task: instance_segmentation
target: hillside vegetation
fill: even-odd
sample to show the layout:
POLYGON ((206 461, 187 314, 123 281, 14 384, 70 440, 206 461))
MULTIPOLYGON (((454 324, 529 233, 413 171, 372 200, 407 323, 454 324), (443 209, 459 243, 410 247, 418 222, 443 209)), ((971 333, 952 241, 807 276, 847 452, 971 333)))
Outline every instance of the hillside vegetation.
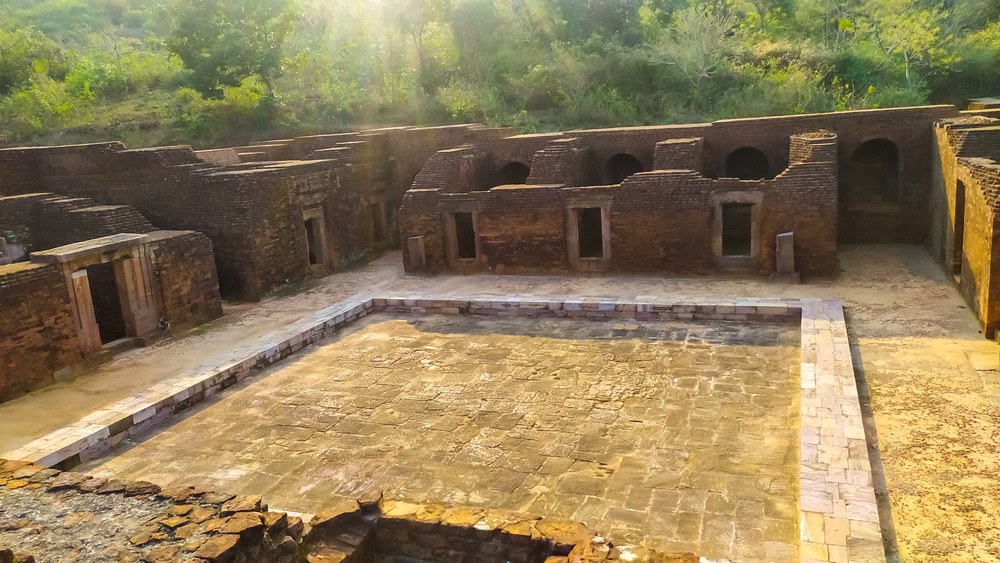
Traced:
POLYGON ((1000 94, 1000 0, 734 0, 703 3, 690 0, 5 0, 0 6, 0 132, 9 144, 56 144, 116 139, 135 147, 180 143, 202 147, 383 125, 473 122, 512 126, 525 132, 590 127, 694 122, 717 119, 943 103, 963 104, 967 98, 1000 94))

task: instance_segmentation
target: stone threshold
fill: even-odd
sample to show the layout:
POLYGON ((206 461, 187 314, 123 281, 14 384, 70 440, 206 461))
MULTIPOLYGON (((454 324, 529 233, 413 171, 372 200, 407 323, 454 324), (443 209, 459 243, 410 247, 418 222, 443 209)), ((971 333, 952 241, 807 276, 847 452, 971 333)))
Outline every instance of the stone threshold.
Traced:
POLYGON ((875 493, 841 300, 813 298, 795 299, 761 298, 715 299, 647 296, 625 297, 584 297, 569 295, 484 295, 468 296, 407 293, 382 296, 359 294, 346 301, 321 310, 177 378, 166 380, 136 395, 103 408, 74 423, 2 456, 6 459, 65 469, 101 456, 128 437, 138 435, 183 410, 322 339, 335 334, 350 323, 374 313, 405 314, 462 314, 503 317, 723 321, 758 323, 801 323, 800 492, 800 563, 881 563, 885 561, 875 493))

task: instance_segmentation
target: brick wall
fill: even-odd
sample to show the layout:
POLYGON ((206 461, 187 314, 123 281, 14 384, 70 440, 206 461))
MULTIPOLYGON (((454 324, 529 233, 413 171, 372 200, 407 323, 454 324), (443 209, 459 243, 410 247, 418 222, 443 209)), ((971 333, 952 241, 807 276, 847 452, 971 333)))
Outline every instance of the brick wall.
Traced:
POLYGON ((955 176, 965 184, 964 230, 961 271, 959 275, 959 289, 981 322, 987 339, 995 337, 997 325, 1000 320, 1000 251, 1000 232, 997 228, 998 215, 997 211, 1000 206, 1000 165, 991 160, 976 158, 958 158, 955 176))
POLYGON ((24 262, 0 267, 0 336, 0 403, 54 382, 53 373, 81 360, 65 278, 55 265, 40 265, 24 262))
POLYGON ((560 138, 549 141, 544 148, 536 153, 531 163, 531 168, 527 183, 539 185, 550 184, 561 184, 569 186, 576 186, 587 185, 595 175, 589 168, 590 154, 589 148, 578 138, 560 138))
POLYGON ((693 139, 675 139, 656 143, 654 154, 653 170, 691 170, 703 174, 704 141, 701 137, 693 139))
POLYGON ((188 231, 154 231, 151 235, 150 248, 152 255, 153 274, 156 280, 157 296, 161 309, 161 315, 169 321, 173 329, 195 326, 220 317, 223 313, 211 241, 202 234, 188 231))
POLYGON ((713 195, 731 191, 761 194, 761 254, 753 269, 761 275, 775 271, 775 235, 794 230, 797 267, 805 275, 832 275, 836 268, 837 206, 837 139, 832 133, 793 137, 790 141, 797 161, 772 181, 716 180, 683 170, 649 172, 633 175, 617 186, 578 187, 526 185, 497 187, 486 192, 457 194, 432 189, 410 190, 401 209, 401 237, 404 241, 404 260, 407 270, 414 269, 405 250, 406 237, 424 235, 429 271, 447 270, 442 213, 476 210, 480 245, 479 268, 499 272, 559 272, 571 269, 566 236, 570 208, 610 205, 611 256, 607 267, 615 272, 666 271, 682 274, 708 275, 718 271, 718 259, 714 253, 712 223, 715 210, 713 195))

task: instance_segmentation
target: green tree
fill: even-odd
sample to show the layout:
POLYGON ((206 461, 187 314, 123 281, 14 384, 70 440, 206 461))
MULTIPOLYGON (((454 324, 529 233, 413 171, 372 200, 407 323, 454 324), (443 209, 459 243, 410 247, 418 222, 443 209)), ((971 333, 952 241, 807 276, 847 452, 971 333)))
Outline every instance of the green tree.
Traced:
POLYGON ((926 8, 919 2, 912 0, 871 0, 859 10, 858 33, 866 34, 882 53, 883 59, 876 68, 876 72, 885 71, 901 60, 907 87, 911 89, 922 81, 932 69, 939 70, 956 59, 947 49, 947 42, 953 38, 941 32, 948 13, 937 7, 926 8))
POLYGON ((737 19, 733 13, 704 6, 695 6, 676 12, 673 28, 666 30, 657 43, 650 46, 651 59, 654 64, 667 64, 675 66, 691 84, 693 90, 690 103, 693 110, 703 81, 712 76, 717 69, 726 59, 732 46, 732 28, 736 25, 737 19))
POLYGON ((281 48, 296 19, 291 0, 178 0, 174 26, 167 43, 168 50, 179 57, 185 66, 193 72, 192 87, 206 97, 218 99, 223 96, 222 86, 236 87, 247 77, 258 75, 272 93, 272 79, 280 75, 282 68, 281 48))
POLYGON ((28 83, 36 71, 41 71, 53 78, 62 79, 68 71, 61 49, 53 42, 33 27, 16 27, 9 30, 0 29, 0 95, 5 95, 28 83))

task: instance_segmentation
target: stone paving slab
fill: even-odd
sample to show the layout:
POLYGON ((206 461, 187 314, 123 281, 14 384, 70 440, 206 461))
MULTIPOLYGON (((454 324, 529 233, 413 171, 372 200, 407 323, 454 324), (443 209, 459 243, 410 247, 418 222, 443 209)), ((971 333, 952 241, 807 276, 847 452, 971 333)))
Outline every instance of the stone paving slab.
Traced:
POLYGON ((260 370, 374 312, 492 315, 499 316, 609 318, 644 320, 720 320, 750 322, 800 322, 802 335, 801 400, 802 415, 800 480, 801 562, 884 562, 870 466, 860 420, 856 387, 841 303, 835 299, 706 299, 679 297, 662 300, 655 296, 592 297, 516 295, 471 297, 406 293, 376 297, 366 294, 322 310, 212 362, 212 366, 163 382, 136 396, 106 407, 78 422, 0 457, 65 468, 100 456, 127 437, 137 435, 175 414, 260 370))

